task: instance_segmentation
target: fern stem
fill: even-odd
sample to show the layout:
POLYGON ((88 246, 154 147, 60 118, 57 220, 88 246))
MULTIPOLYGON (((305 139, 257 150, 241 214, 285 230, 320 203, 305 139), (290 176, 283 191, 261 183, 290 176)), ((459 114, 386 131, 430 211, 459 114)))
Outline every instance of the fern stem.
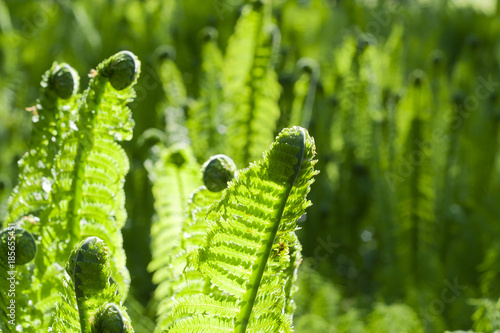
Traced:
POLYGON ((271 230, 267 233, 260 251, 259 258, 254 265, 249 280, 247 284, 247 288, 240 303, 241 307, 237 319, 234 333, 245 333, 251 316, 253 307, 266 266, 269 257, 279 228, 282 217, 288 198, 301 168, 305 147, 305 130, 301 128, 297 136, 293 140, 301 148, 297 154, 297 162, 294 167, 294 172, 286 185, 283 195, 283 200, 280 201, 280 205, 271 220, 272 226, 271 230))

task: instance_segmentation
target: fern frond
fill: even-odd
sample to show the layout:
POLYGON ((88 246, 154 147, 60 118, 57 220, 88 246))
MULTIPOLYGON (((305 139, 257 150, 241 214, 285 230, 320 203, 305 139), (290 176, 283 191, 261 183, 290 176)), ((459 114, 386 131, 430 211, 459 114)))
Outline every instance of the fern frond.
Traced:
POLYGON ((229 155, 233 157, 237 165, 245 165, 261 157, 261 152, 265 150, 272 141, 277 121, 280 115, 278 104, 281 89, 271 62, 273 51, 273 35, 269 28, 266 13, 269 4, 257 1, 245 6, 229 41, 225 59, 224 76, 224 96, 229 105, 224 115, 228 128, 227 135, 231 138, 229 155))
POLYGON ((165 95, 166 101, 160 105, 160 112, 165 118, 165 129, 167 136, 167 145, 170 147, 176 145, 189 145, 190 143, 188 132, 186 126, 186 119, 184 109, 187 105, 187 96, 181 73, 174 62, 174 48, 167 47, 160 55, 160 66, 159 64, 160 77, 165 95))
POLYGON ((217 45, 217 31, 213 28, 209 27, 204 30, 202 53, 202 76, 200 86, 200 97, 190 107, 188 111, 189 116, 187 122, 193 150, 199 162, 207 159, 211 156, 222 151, 223 142, 222 115, 222 104, 224 87, 222 83, 223 59, 222 54, 217 45))
POLYGON ((182 296, 197 294, 210 291, 211 287, 203 275, 192 269, 185 270, 187 253, 196 250, 201 246, 208 227, 206 219, 210 206, 221 198, 221 191, 227 186, 227 182, 233 178, 236 167, 229 157, 222 155, 216 155, 208 160, 203 166, 203 178, 206 186, 202 186, 192 193, 189 200, 189 207, 178 238, 179 244, 173 249, 165 262, 164 270, 170 274, 162 276, 163 280, 159 284, 156 293, 161 301, 158 308, 159 317, 156 331, 160 332, 172 325, 172 307, 178 298, 182 296), (210 190, 205 187, 210 185, 210 190))
MULTIPOLYGON (((163 148, 160 153, 159 160, 154 164, 154 169, 150 171, 150 177, 153 183, 153 193, 155 200, 155 207, 157 216, 153 222, 151 229, 151 242, 152 260, 147 268, 154 273, 152 282, 159 283, 165 279, 163 271, 168 270, 167 265, 168 260, 167 258, 172 250, 179 245, 180 234, 182 229, 182 223, 187 210, 187 203, 190 194, 200 183, 200 178, 199 167, 190 149, 186 148, 182 149, 169 149, 163 148)), ((158 300, 163 299, 163 295, 159 296, 158 300)))
POLYGON ((30 265, 18 278, 22 281, 29 278, 36 282, 28 288, 21 288, 16 301, 21 309, 18 314, 18 321, 27 332, 46 330, 52 318, 55 302, 59 303, 58 291, 62 288, 63 273, 61 269, 73 246, 85 236, 100 236, 110 244, 113 254, 112 261, 113 280, 119 287, 120 292, 127 294, 129 276, 125 264, 125 258, 120 230, 123 226, 126 218, 123 189, 124 177, 128 169, 128 160, 124 150, 114 141, 131 140, 133 123, 128 105, 134 94, 132 89, 139 72, 139 61, 132 53, 125 51, 118 53, 102 63, 92 72, 89 86, 82 97, 75 95, 78 77, 69 66, 56 64, 46 73, 42 82, 42 96, 34 110, 38 113, 32 147, 21 164, 26 165, 21 176, 26 180, 20 182, 11 202, 12 219, 28 212, 34 215, 19 220, 18 224, 28 227, 36 236, 38 249, 34 265, 30 265), (24 194, 31 192, 35 201, 24 194))
POLYGON ((76 103, 79 84, 79 77, 75 70, 66 64, 55 63, 43 76, 41 84, 41 96, 35 106, 31 108, 33 115, 32 119, 34 124, 28 151, 19 162, 19 182, 9 200, 8 217, 5 224, 18 221, 23 216, 29 214, 39 214, 42 209, 50 204, 51 200, 50 195, 54 179, 52 172, 52 167, 54 163, 56 154, 75 117, 72 111, 76 103))
POLYGON ((295 245, 296 238, 289 236, 296 229, 296 222, 310 204, 305 199, 314 175, 314 142, 303 128, 284 129, 261 161, 240 172, 223 193, 221 200, 212 205, 206 219, 210 226, 202 246, 188 255, 188 266, 202 273, 226 298, 221 299, 215 294, 201 297, 185 296, 178 299, 172 312, 180 314, 167 332, 176 332, 196 324, 200 331, 215 332, 232 331, 237 332, 264 331, 285 332, 291 331, 290 317, 286 310, 287 298, 287 281, 294 277, 287 269, 293 260, 285 249, 295 245), (198 301, 203 302, 211 314, 203 314, 195 310, 198 301))
POLYGON ((319 77, 319 65, 312 59, 304 58, 299 60, 297 66, 301 72, 299 79, 295 82, 294 89, 294 98, 291 110, 290 126, 299 125, 308 129, 312 114, 312 109, 318 81, 319 77))
POLYGON ((133 86, 138 78, 140 64, 135 55, 127 51, 122 51, 102 62, 92 74, 88 89, 84 93, 78 111, 78 120, 73 131, 66 136, 56 158, 54 168, 57 175, 53 193, 53 205, 44 217, 49 225, 43 228, 42 241, 50 249, 52 242, 59 242, 56 234, 69 233, 69 241, 61 252, 60 245, 55 245, 55 258, 51 262, 61 262, 75 242, 87 236, 98 236, 111 246, 113 274, 114 279, 120 286, 120 291, 126 295, 128 275, 125 266, 125 255, 122 248, 122 238, 120 230, 124 225, 126 217, 124 206, 125 198, 123 188, 124 178, 129 168, 128 159, 123 149, 114 141, 131 140, 134 123, 131 117, 131 112, 127 105, 134 96, 133 86))
POLYGON ((78 244, 72 252, 66 267, 66 271, 64 279, 64 291, 61 295, 61 302, 58 303, 55 317, 51 329, 56 332, 68 332, 94 333, 106 331, 116 331, 132 333, 133 330, 125 310, 121 305, 123 296, 117 292, 117 286, 112 279, 112 274, 110 264, 110 251, 100 238, 90 237, 78 244))

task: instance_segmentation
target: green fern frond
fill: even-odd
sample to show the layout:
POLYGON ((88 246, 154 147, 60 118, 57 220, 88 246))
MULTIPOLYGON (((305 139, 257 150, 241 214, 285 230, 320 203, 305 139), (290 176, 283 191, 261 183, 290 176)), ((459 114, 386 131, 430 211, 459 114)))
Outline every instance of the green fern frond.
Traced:
POLYGON ((318 81, 319 77, 319 65, 312 59, 304 58, 299 60, 297 66, 301 72, 299 79, 296 82, 294 86, 294 98, 291 110, 290 126, 299 125, 308 129, 312 114, 312 109, 318 81))
POLYGON ((19 182, 9 200, 8 217, 6 224, 17 221, 23 216, 30 213, 37 214, 51 203, 50 192, 55 179, 52 172, 55 156, 65 136, 70 130, 71 122, 75 116, 73 112, 78 96, 76 95, 79 85, 79 77, 75 70, 66 64, 55 63, 43 76, 41 84, 41 96, 34 107, 30 108, 34 125, 28 151, 19 162, 19 182))
POLYGON ((78 244, 72 252, 66 267, 66 271, 63 284, 65 292, 61 294, 61 302, 57 304, 56 314, 51 329, 56 332, 66 332, 93 333, 109 331, 126 332, 132 333, 133 330, 125 310, 121 305, 123 296, 117 292, 117 286, 112 279, 112 274, 110 264, 110 251, 100 238, 90 237, 78 244))
POLYGON ((314 142, 303 128, 284 129, 264 157, 264 161, 253 164, 247 169, 242 170, 223 193, 221 200, 212 205, 206 219, 210 226, 202 246, 188 255, 188 268, 195 269, 203 274, 225 297, 216 296, 219 292, 198 297, 193 295, 178 298, 172 312, 179 314, 167 332, 179 332, 190 327, 196 327, 197 331, 218 332, 257 332, 262 331, 285 332, 291 331, 290 315, 286 310, 288 302, 287 281, 294 278, 287 269, 293 260, 284 249, 295 245, 296 238, 290 235, 296 228, 296 221, 303 214, 310 203, 305 200, 313 177, 317 173, 314 169, 314 142), (204 307, 212 314, 204 314, 196 310, 197 301, 202 302, 204 307))
POLYGON ((61 269, 74 245, 86 236, 99 236, 110 244, 113 255, 111 261, 113 280, 123 294, 127 293, 129 276, 125 264, 125 256, 122 246, 121 230, 126 220, 123 189, 124 177, 128 170, 128 160, 124 150, 114 141, 131 140, 134 123, 127 105, 134 95, 132 87, 136 82, 139 71, 139 62, 133 53, 124 50, 103 62, 92 72, 89 87, 82 96, 76 95, 78 75, 67 65, 55 64, 45 75, 42 82, 42 96, 34 110, 37 114, 32 146, 22 162, 22 179, 11 201, 11 215, 10 220, 34 233, 38 248, 34 264, 19 270, 19 281, 31 280, 36 281, 28 287, 24 282, 19 285, 19 292, 16 301, 20 310, 16 319, 26 332, 46 330, 52 318, 55 303, 59 301, 58 291, 62 288, 63 274, 61 269), (18 214, 33 214, 19 219, 18 214))
MULTIPOLYGON (((154 169, 150 170, 150 178, 153 183, 153 193, 155 200, 155 207, 157 215, 151 227, 151 242, 152 260, 147 268, 154 273, 152 282, 159 283, 165 279, 164 270, 168 270, 167 258, 172 250, 179 245, 180 234, 182 229, 182 225, 187 209, 187 203, 190 194, 200 183, 200 167, 197 163, 190 149, 186 148, 182 149, 170 149, 162 148, 158 161, 154 165, 154 169)), ((159 300, 163 299, 163 295, 157 299, 159 300)))
POLYGON ((227 135, 231 138, 229 154, 235 161, 237 165, 245 165, 260 158, 262 153, 272 141, 277 121, 280 115, 278 104, 281 88, 277 80, 277 75, 272 66, 271 60, 273 55, 273 36, 266 13, 270 4, 256 1, 243 7, 242 13, 236 25, 234 33, 229 40, 225 58, 224 77, 224 97, 228 104, 224 116, 228 128, 227 135))
POLYGON ((175 56, 175 49, 168 46, 159 51, 159 69, 165 100, 159 107, 159 114, 164 117, 165 125, 165 130, 167 138, 167 146, 182 145, 190 145, 189 135, 186 126, 186 119, 184 109, 187 105, 187 95, 181 73, 174 62, 175 56))
POLYGON ((200 86, 200 96, 195 102, 191 104, 188 111, 189 116, 187 122, 193 150, 198 161, 204 161, 210 156, 222 151, 223 142, 222 113, 222 105, 224 88, 222 83, 223 61, 223 56, 217 45, 217 31, 213 28, 209 27, 204 29, 202 53, 202 76, 200 86))
POLYGON ((128 275, 125 266, 125 255, 122 248, 121 230, 127 217, 124 207, 125 198, 123 188, 124 178, 129 168, 128 159, 123 149, 114 141, 131 140, 134 123, 131 117, 131 112, 127 105, 134 96, 133 86, 138 78, 140 64, 135 55, 127 51, 122 51, 102 62, 92 74, 88 89, 84 93, 79 105, 78 118, 74 129, 64 140, 58 153, 54 167, 57 176, 53 192, 53 205, 44 217, 49 226, 43 228, 42 241, 48 248, 53 247, 52 242, 58 242, 56 234, 69 233, 70 240, 63 251, 55 245, 55 262, 60 262, 68 253, 68 248, 80 239, 89 236, 98 236, 110 245, 113 254, 112 265, 116 282, 120 285, 120 291, 126 295, 128 275))
POLYGON ((187 204, 190 194, 200 183, 200 168, 189 148, 176 148, 168 149, 161 146, 158 160, 152 166, 152 162, 148 161, 149 176, 153 186, 153 195, 155 199, 155 206, 156 214, 151 227, 151 246, 152 259, 148 266, 148 270, 153 273, 153 282, 158 285, 155 291, 154 298, 159 316, 156 330, 162 327, 163 323, 169 316, 169 302, 171 297, 179 291, 177 285, 181 283, 179 277, 182 273, 183 267, 177 268, 178 263, 182 264, 181 245, 181 238, 183 234, 183 224, 188 208, 187 204))
POLYGON ((155 293, 161 301, 158 308, 159 317, 156 331, 161 332, 170 326, 174 317, 172 313, 172 307, 178 297, 206 292, 210 291, 211 287, 205 277, 195 270, 185 270, 187 253, 196 250, 201 246, 208 227, 206 219, 210 206, 221 198, 221 191, 227 186, 227 182, 234 177, 235 166, 231 159, 223 155, 216 155, 208 160, 203 167, 203 175, 204 183, 212 189, 208 190, 206 186, 202 186, 192 193, 189 200, 189 206, 178 239, 179 245, 172 249, 168 257, 168 266, 166 261, 165 268, 169 273, 160 283, 155 293))

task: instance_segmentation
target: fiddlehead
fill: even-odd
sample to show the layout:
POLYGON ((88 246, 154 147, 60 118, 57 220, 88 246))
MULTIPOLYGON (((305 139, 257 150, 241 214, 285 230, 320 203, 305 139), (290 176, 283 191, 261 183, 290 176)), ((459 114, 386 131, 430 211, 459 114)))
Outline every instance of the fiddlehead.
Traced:
POLYGON ((117 285, 113 282, 110 264, 110 251, 103 241, 97 237, 89 237, 78 244, 72 252, 66 267, 66 272, 64 284, 65 291, 62 295, 62 301, 58 304, 52 329, 57 332, 63 331, 67 332, 70 327, 72 332, 90 333, 105 332, 133 332, 130 322, 125 310, 121 305, 123 296, 117 292, 117 285))
POLYGON ((66 64, 55 63, 43 76, 41 84, 41 96, 38 100, 36 106, 32 107, 34 128, 28 151, 19 162, 20 169, 19 182, 14 190, 9 202, 7 223, 16 221, 28 213, 38 213, 50 203, 50 194, 54 179, 51 169, 55 161, 57 151, 62 143, 62 139, 69 129, 72 115, 70 110, 76 105, 76 95, 79 85, 79 77, 75 70, 66 64))
POLYGON ((16 265, 25 265, 34 259, 37 249, 35 240, 32 234, 21 228, 17 227, 13 229, 4 229, 0 234, 0 252, 1 260, 5 260, 6 257, 11 263, 13 257, 13 263, 16 265))
POLYGON ((167 332, 196 332, 211 328, 239 332, 267 330, 265 331, 286 332, 291 331, 289 312, 289 289, 287 282, 294 277, 288 268, 297 265, 291 257, 290 247, 296 239, 292 234, 296 227, 296 221, 304 212, 309 203, 305 198, 314 175, 314 142, 303 128, 284 129, 264 157, 264 161, 253 164, 247 169, 240 171, 237 176, 222 193, 221 199, 213 204, 205 218, 209 228, 202 245, 197 249, 192 250, 188 256, 188 267, 200 272, 218 290, 212 294, 206 293, 191 294, 177 299, 173 309, 173 323, 167 332))
POLYGON ((236 171, 236 166, 231 158, 225 155, 215 155, 210 158, 202 167, 203 181, 208 190, 215 192, 219 192, 223 190, 227 187, 227 183, 233 179, 236 171))
POLYGON ((120 307, 113 303, 108 303, 100 308, 94 316, 93 321, 92 319, 91 333, 102 333, 106 332, 113 333, 125 333, 132 332, 131 327, 129 322, 120 309, 120 307))

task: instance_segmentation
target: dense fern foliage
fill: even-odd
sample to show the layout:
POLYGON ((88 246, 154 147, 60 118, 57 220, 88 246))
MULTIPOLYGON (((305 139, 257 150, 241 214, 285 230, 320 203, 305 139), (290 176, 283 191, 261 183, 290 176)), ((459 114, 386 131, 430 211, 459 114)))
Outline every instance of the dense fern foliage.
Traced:
POLYGON ((199 331, 262 332, 494 332, 500 329, 500 254, 498 217, 500 213, 499 103, 500 73, 500 2, 495 0, 377 1, 277 0, 58 1, 0 0, 0 319, 0 332, 43 332, 97 332, 112 329, 137 333, 199 331), (9 301, 15 299, 15 325, 11 324, 9 301))
MULTIPOLYGON (((21 160, 20 180, 10 199, 5 233, 12 228, 18 228, 28 235, 34 234, 36 238, 36 256, 33 263, 15 261, 21 268, 16 272, 9 263, 9 271, 13 271, 13 277, 21 282, 14 288, 2 288, 2 299, 16 305, 14 325, 5 321, 1 323, 3 331, 9 332, 19 325, 27 332, 45 331, 54 319, 53 314, 56 303, 61 307, 65 300, 72 300, 72 294, 61 297, 60 291, 74 288, 78 302, 88 296, 79 295, 78 276, 73 276, 71 281, 67 280, 62 270, 74 245, 87 236, 101 237, 109 244, 112 255, 107 255, 105 265, 109 266, 104 279, 110 283, 110 279, 124 297, 128 293, 129 280, 122 244, 121 229, 125 220, 123 184, 128 167, 128 160, 123 150, 114 140, 131 140, 133 123, 127 104, 133 96, 132 87, 139 73, 139 62, 133 53, 122 51, 103 62, 92 72, 89 87, 81 96, 76 94, 78 87, 78 76, 72 68, 64 64, 55 64, 44 76, 41 84, 42 96, 35 107, 31 108, 35 129, 29 150, 21 160)), ((96 309, 78 304, 79 311, 76 316, 71 315, 73 300, 68 307, 54 325, 61 330, 70 317, 80 325, 67 324, 79 331, 90 332, 90 316, 96 309)), ((69 269, 80 274, 87 274, 90 282, 95 274, 76 264, 69 269)), ((6 239, 9 250, 17 257, 26 245, 15 241, 12 249, 6 239)), ((3 282, 7 277, 7 269, 2 272, 3 282)), ((7 262, 2 258, 2 265, 7 268, 7 262)))

